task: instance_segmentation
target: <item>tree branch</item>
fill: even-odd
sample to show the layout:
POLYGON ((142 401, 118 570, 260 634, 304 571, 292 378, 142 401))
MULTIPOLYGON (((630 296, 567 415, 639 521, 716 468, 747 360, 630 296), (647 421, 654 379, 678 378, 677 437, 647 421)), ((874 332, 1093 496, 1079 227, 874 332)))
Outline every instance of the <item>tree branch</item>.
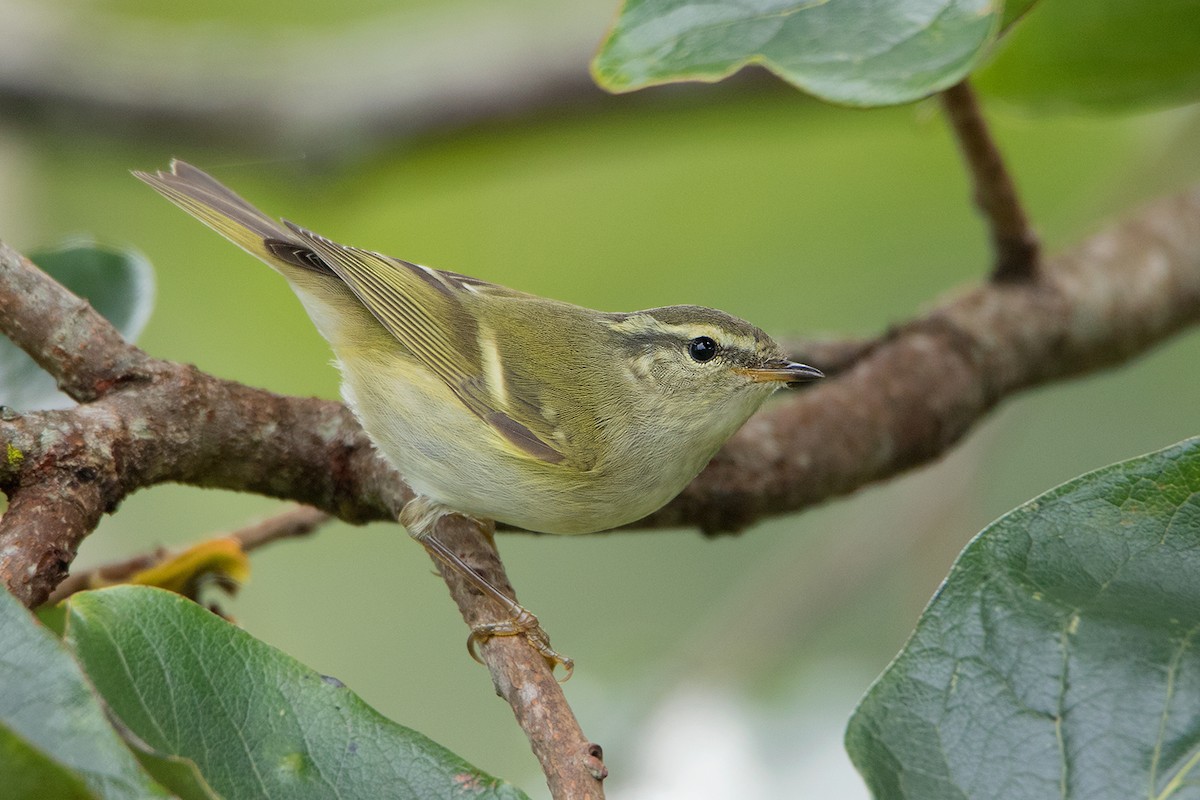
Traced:
POLYGON ((58 471, 43 475, 32 474, 20 490, 10 494, 9 506, 0 518, 0 578, 19 600, 31 607, 37 606, 66 575, 80 541, 95 529, 107 507, 87 466, 72 471, 58 471))
POLYGON ((0 240, 0 331, 57 379, 60 389, 79 402, 93 400, 124 383, 148 378, 156 363, 144 352, 125 341, 119 332, 102 317, 94 312, 89 303, 43 275, 40 270, 19 253, 0 240))
MULTIPOLYGON (((738 531, 764 515, 792 512, 911 468, 940 455, 1001 400, 1022 389, 1122 362, 1200 319, 1200 188, 1157 202, 1050 261, 1037 283, 980 285, 872 341, 806 345, 843 358, 843 373, 761 413, 730 441, 705 472, 666 508, 631 527, 697 526, 709 532, 738 531)), ((0 438, 23 452, 23 460, 0 462, 0 488, 10 489, 37 464, 50 460, 61 467, 108 465, 113 471, 111 507, 131 490, 167 481, 255 492, 313 505, 353 523, 392 518, 412 494, 376 454, 345 407, 329 401, 284 397, 217 379, 186 366, 170 365, 150 383, 114 393, 71 412, 42 412, 0 421, 0 438), (80 444, 69 456, 58 452, 54 443, 68 438, 80 444), (48 427, 59 431, 55 437, 40 437, 48 427)), ((0 329, 6 331, 49 310, 30 311, 11 299, 20 292, 12 265, 51 281, 9 249, 0 249, 0 329)))
POLYGON ((1200 186, 1159 201, 1048 262, 1036 283, 992 283, 966 290, 925 315, 889 332, 858 362, 836 378, 813 386, 791 402, 778 404, 750 420, 685 491, 666 507, 631 527, 698 526, 710 533, 740 530, 765 515, 798 510, 910 469, 939 457, 1001 401, 1024 389, 1124 362, 1200 319, 1200 186))
MULTIPOLYGON (((520 726, 525 732, 546 776, 552 797, 598 800, 604 797, 602 782, 607 775, 600 747, 586 739, 550 667, 540 654, 518 636, 492 637, 479 646, 480 655, 490 672, 497 694, 509 703, 520 726)), ((447 516, 439 521, 435 535, 493 585, 515 599, 516 594, 506 574, 493 541, 472 522, 460 516, 447 516)), ((498 609, 492 601, 439 561, 433 559, 468 627, 498 621, 498 609)))
POLYGON ((974 186, 974 199, 989 226, 995 257, 991 279, 998 281, 1022 281, 1034 278, 1039 267, 1040 243, 1023 210, 1013 181, 1007 170, 1000 152, 990 133, 973 91, 968 82, 964 80, 940 93, 940 99, 970 171, 974 186))
POLYGON ((306 537, 333 519, 328 513, 306 506, 297 506, 233 532, 229 535, 239 542, 244 552, 251 552, 259 548, 283 539, 306 537))

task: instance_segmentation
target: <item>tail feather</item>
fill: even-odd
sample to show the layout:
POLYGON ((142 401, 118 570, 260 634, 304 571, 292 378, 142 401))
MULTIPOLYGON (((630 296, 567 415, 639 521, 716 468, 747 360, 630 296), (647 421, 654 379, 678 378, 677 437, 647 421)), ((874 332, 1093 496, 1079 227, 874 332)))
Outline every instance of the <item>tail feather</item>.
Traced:
POLYGON ((277 221, 272 219, 206 173, 180 160, 172 160, 170 171, 145 172, 133 171, 134 175, 157 190, 162 195, 243 249, 286 274, 288 269, 281 267, 280 261, 290 266, 333 276, 332 272, 304 241, 277 221))

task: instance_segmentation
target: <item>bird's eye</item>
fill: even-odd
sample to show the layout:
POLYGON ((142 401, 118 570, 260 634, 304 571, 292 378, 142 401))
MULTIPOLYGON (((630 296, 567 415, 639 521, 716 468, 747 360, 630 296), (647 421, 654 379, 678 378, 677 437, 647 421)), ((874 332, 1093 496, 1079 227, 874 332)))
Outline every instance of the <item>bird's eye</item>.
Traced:
POLYGON ((709 361, 716 356, 718 349, 718 345, 712 338, 705 336, 701 336, 693 339, 688 343, 688 351, 690 356, 697 362, 705 362, 709 361))

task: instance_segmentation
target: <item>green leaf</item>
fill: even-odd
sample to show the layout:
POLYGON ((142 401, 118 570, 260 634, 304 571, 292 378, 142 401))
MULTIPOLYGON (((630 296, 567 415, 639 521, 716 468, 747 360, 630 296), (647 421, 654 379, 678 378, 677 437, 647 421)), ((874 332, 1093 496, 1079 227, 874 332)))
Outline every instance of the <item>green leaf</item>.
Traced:
POLYGON ((70 599, 66 638, 111 709, 135 735, 157 751, 193 760, 210 787, 226 798, 364 798, 525 798, 519 790, 479 771, 424 736, 385 719, 335 679, 324 677, 184 598, 154 587, 122 586, 75 595, 70 599))
POLYGON ((710 0, 625 0, 618 18, 592 65, 594 79, 608 90, 620 92, 681 80, 717 81, 750 64, 761 64, 791 84, 828 101, 857 106, 888 105, 916 100, 960 81, 986 53, 1000 27, 1003 3, 996 0, 710 0))
POLYGON ((846 740, 851 757, 878 798, 944 798, 1196 798, 1200 787, 1200 492, 1200 438, 1085 475, 1021 507, 989 526, 967 546, 920 620, 910 641, 869 691, 850 722, 846 740))
POLYGON ((1121 111, 1150 109, 1193 103, 1200 99, 1200 3, 1195 0, 1059 0, 1040 4, 1011 32, 993 63, 980 70, 974 82, 980 90, 1014 104, 1036 111, 1121 111))
MULTIPOLYGON (((144 328, 153 305, 154 285, 153 269, 145 257, 133 250, 104 247, 85 240, 77 240, 55 250, 34 253, 30 257, 39 267, 77 295, 87 300, 129 340, 134 341, 144 328)), ((5 338, 0 337, 0 404, 23 410, 69 407, 73 403, 66 395, 58 391, 53 379, 27 355, 5 338)))
POLYGON ((109 724, 103 708, 62 643, 38 622, 10 593, 0 587, 0 699, 0 783, 5 797, 96 797, 106 799, 164 797, 168 794, 145 774, 109 724))
POLYGON ((8 800, 43 800, 50 797, 59 800, 101 800, 100 796, 90 791, 81 778, 62 765, 56 763, 45 753, 34 748, 6 727, 0 724, 0 780, 4 788, 4 797, 8 800))

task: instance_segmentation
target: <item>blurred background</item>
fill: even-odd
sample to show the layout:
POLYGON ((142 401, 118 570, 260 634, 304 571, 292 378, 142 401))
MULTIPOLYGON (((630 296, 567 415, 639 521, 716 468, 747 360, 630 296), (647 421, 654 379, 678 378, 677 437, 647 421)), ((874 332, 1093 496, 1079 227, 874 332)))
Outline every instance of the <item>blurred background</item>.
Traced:
MULTIPOLYGON (((616 0, 485 2, 288 1, 0 0, 7 36, 0 58, 0 237, 26 251, 80 233, 141 250, 155 264, 159 299, 140 344, 154 356, 193 363, 214 374, 291 395, 339 396, 330 354, 282 279, 164 201, 127 171, 161 168, 175 155, 207 169, 262 208, 349 243, 588 306, 622 311, 680 302, 718 306, 780 335, 872 335, 986 274, 990 257, 958 155, 934 102, 866 112, 821 105, 756 70, 716 86, 685 85, 610 97, 591 84, 587 64, 616 12, 616 0)), ((501 536, 500 548, 522 599, 579 667, 566 690, 587 734, 605 748, 611 798, 867 796, 840 745, 843 727, 861 693, 899 648, 962 545, 999 514, 1078 474, 1197 434, 1200 337, 1192 332, 1117 370, 1026 394, 1006 404, 943 461, 900 479, 730 537, 706 539, 690 529, 568 537, 501 536)), ((537 764, 485 672, 465 654, 466 630, 424 553, 395 525, 332 525, 310 540, 278 544, 254 555, 254 577, 226 607, 248 631, 352 687, 374 707, 538 797, 546 793, 537 764)), ((1189 108, 1125 115, 1037 111, 985 97, 986 107, 1036 226, 1053 252, 1145 200, 1200 181, 1200 116, 1189 108)), ((177 547, 277 512, 283 504, 254 496, 167 486, 133 496, 85 543, 76 565, 89 566, 159 546, 177 547)))

